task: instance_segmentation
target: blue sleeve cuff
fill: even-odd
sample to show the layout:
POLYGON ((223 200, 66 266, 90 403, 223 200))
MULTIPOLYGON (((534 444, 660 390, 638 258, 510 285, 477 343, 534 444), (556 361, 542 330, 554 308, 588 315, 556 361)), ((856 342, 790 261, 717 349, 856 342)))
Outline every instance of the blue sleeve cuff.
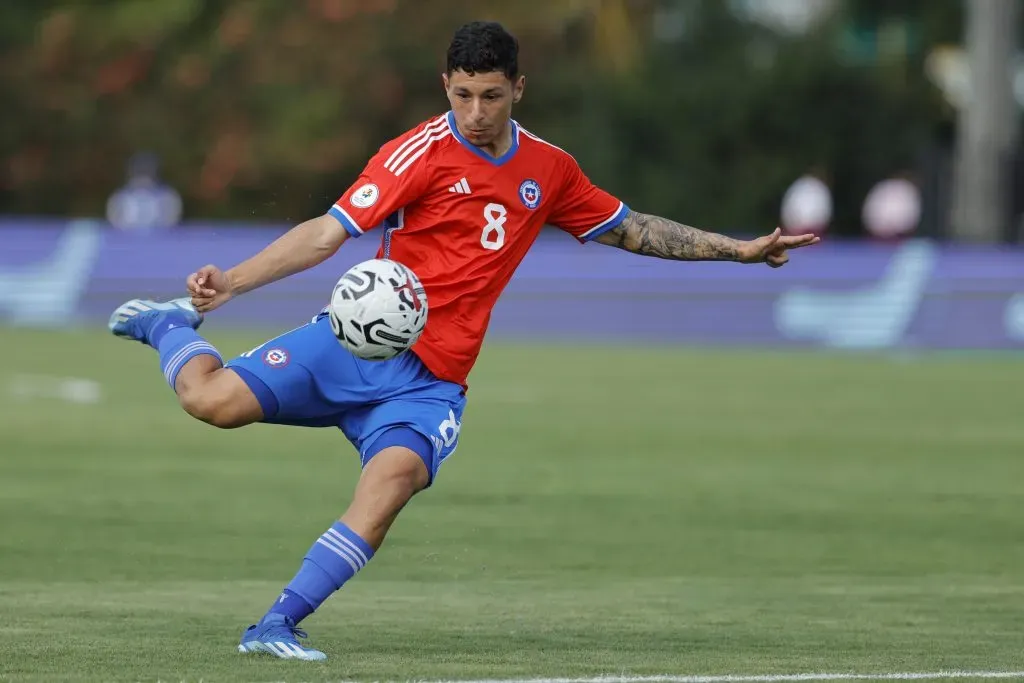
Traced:
POLYGON ((363 231, 347 213, 336 204, 327 213, 335 218, 346 230, 352 237, 358 237, 362 235, 363 231))
POLYGON ((628 206, 621 202, 619 208, 612 216, 580 236, 580 240, 584 242, 590 241, 603 234, 619 226, 624 220, 630 211, 628 206))

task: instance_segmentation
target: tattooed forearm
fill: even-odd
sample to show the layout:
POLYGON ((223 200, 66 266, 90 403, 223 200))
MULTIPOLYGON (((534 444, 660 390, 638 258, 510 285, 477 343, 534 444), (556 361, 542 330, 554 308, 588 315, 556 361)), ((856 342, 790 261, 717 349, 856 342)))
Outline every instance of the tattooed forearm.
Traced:
POLYGON ((701 260, 738 260, 740 241, 717 234, 708 232, 659 217, 631 211, 620 225, 596 238, 598 242, 639 254, 667 259, 696 261, 701 260))

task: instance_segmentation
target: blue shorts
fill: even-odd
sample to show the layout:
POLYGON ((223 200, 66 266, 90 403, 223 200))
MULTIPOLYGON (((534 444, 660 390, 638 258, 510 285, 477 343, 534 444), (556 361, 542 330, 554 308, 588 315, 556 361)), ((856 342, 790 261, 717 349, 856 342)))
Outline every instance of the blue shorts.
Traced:
POLYGON ((405 427, 425 438, 423 458, 432 482, 442 462, 457 449, 465 396, 462 386, 436 378, 411 351, 385 361, 367 361, 353 356, 336 340, 326 316, 322 314, 311 322, 271 340, 227 363, 248 384, 263 406, 265 423, 313 427, 338 427, 356 448, 364 466, 380 448, 374 448, 375 442, 386 432, 396 427, 405 427))

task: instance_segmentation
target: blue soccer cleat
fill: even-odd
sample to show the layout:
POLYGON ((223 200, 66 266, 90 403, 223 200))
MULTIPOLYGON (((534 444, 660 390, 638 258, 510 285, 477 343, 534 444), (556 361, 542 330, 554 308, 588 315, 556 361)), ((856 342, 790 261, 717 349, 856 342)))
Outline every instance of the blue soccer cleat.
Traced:
POLYGON ((327 659, 326 653, 303 646, 298 642, 298 638, 308 638, 306 632, 297 628, 293 620, 285 615, 272 613, 267 615, 257 624, 249 626, 241 637, 238 651, 244 653, 266 653, 282 659, 295 659, 315 661, 327 659))
POLYGON ((184 325, 197 329, 203 321, 203 316, 194 309, 188 298, 179 298, 164 303, 140 299, 133 299, 123 304, 112 314, 108 323, 108 328, 116 336, 146 343, 157 325, 166 324, 176 327, 184 325))

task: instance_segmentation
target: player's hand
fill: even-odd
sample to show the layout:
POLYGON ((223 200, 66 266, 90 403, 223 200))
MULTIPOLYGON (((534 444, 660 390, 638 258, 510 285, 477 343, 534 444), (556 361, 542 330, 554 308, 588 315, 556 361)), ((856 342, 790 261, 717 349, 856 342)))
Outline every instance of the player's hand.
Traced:
POLYGON ((191 298, 191 302, 197 311, 204 314, 217 308, 232 298, 233 294, 230 283, 224 272, 214 265, 208 265, 201 268, 187 278, 187 287, 191 298))
POLYGON ((792 235, 782 235, 781 229, 777 228, 772 234, 742 243, 738 260, 742 263, 767 263, 770 267, 777 268, 786 264, 789 259, 788 250, 814 245, 820 242, 820 238, 814 234, 792 235))

